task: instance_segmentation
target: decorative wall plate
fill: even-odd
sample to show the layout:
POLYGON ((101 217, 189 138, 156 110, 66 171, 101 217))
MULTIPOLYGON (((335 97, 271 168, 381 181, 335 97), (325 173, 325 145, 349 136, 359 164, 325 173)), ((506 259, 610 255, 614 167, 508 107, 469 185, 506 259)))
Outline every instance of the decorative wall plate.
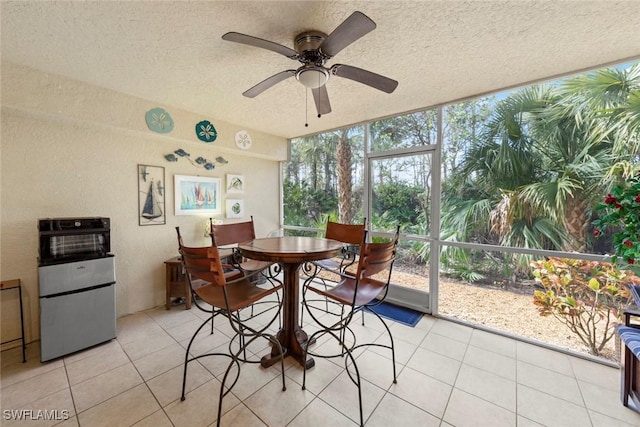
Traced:
POLYGON ((203 120, 196 125, 195 130, 198 139, 206 143, 210 143, 214 141, 217 137, 217 132, 215 128, 212 123, 207 120, 203 120))
POLYGON ((154 108, 146 112, 145 117, 146 123, 149 129, 155 132, 162 133, 168 133, 173 129, 174 125, 173 119, 171 117, 168 112, 161 108, 154 108))
POLYGON ((237 147, 241 149, 245 149, 245 150, 250 148, 252 144, 252 140, 250 136, 247 131, 243 130, 239 131, 235 134, 235 140, 237 147))

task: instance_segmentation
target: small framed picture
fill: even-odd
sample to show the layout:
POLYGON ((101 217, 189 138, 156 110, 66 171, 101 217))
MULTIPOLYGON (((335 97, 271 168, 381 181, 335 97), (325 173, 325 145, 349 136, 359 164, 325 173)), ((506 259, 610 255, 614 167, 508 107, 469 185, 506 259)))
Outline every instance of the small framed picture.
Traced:
POLYGON ((162 225, 166 223, 165 206, 165 167, 145 165, 138 165, 138 188, 139 210, 139 226, 154 225, 162 225))
POLYGON ((239 194, 244 193, 245 189, 245 181, 243 175, 231 174, 226 174, 226 190, 227 194, 239 194))
POLYGON ((226 199, 226 218, 244 218, 244 201, 240 199, 226 199))
POLYGON ((222 214, 221 197, 221 182, 220 178, 178 175, 174 175, 175 193, 175 215, 182 215, 222 214))

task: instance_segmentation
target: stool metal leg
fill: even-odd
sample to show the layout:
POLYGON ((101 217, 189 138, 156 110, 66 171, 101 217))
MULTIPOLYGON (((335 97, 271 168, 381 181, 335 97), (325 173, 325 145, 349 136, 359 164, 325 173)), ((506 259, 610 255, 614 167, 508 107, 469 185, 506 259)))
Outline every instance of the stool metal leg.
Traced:
POLYGON ((22 349, 22 354, 23 358, 22 362, 26 364, 26 346, 25 342, 24 323, 23 307, 22 292, 22 286, 18 287, 19 292, 19 296, 20 302, 19 300, 20 311, 21 327, 22 349))

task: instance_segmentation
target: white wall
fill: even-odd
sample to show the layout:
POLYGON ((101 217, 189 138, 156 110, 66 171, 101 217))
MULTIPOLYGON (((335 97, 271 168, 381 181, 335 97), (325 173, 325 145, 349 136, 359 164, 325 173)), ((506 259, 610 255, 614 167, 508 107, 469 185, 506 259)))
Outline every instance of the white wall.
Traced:
MULTIPOLYGON (((37 219, 47 217, 103 216, 111 218, 112 251, 116 256, 117 312, 120 316, 163 304, 165 296, 163 261, 178 254, 175 227, 179 225, 186 243, 206 244, 210 241, 203 236, 203 226, 207 216, 174 216, 173 175, 197 175, 223 178, 228 173, 245 175, 246 189, 243 196, 246 214, 255 216, 257 236, 264 235, 279 225, 279 161, 286 159, 287 146, 286 140, 241 126, 216 121, 215 118, 180 110, 9 63, 2 62, 0 261, 0 274, 3 279, 21 278, 24 285, 25 325, 28 342, 39 337, 37 256, 38 252, 37 219), (165 167, 166 193, 166 225, 138 226, 138 163, 165 167), (144 118, 146 111, 159 106, 171 113, 176 126, 170 134, 158 134, 147 129, 144 118), (167 162, 163 156, 181 147, 194 157, 201 156, 211 159, 221 155, 230 162, 210 172, 181 158, 178 162, 167 162), (197 140, 194 129, 197 121, 211 120, 219 133, 215 142, 206 144, 197 140), (248 151, 236 149, 234 139, 235 132, 246 129, 253 138, 253 147, 248 151)), ((2 300, 2 342, 19 334, 17 301, 12 292, 4 292, 2 300)))

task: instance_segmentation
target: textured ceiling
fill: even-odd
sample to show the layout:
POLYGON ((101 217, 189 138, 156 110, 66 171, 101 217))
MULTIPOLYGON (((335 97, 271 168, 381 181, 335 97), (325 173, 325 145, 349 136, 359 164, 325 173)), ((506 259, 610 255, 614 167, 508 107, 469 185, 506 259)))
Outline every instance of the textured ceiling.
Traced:
POLYGON ((289 2, 255 1, 209 2, 103 1, 97 2, 1 1, 1 53, 3 59, 113 90, 281 136, 293 137, 395 114, 621 60, 640 58, 640 1, 486 1, 355 1, 289 2), (293 37, 304 30, 316 30, 329 33, 355 10, 361 11, 377 23, 377 28, 336 55, 327 64, 343 63, 373 71, 400 81, 395 93, 387 94, 347 79, 332 77, 327 85, 333 112, 317 119, 311 95, 305 102, 305 89, 294 79, 287 79, 253 99, 241 96, 245 90, 277 72, 297 67, 299 63, 270 51, 221 40, 221 36, 228 31, 241 32, 293 47, 293 37))

